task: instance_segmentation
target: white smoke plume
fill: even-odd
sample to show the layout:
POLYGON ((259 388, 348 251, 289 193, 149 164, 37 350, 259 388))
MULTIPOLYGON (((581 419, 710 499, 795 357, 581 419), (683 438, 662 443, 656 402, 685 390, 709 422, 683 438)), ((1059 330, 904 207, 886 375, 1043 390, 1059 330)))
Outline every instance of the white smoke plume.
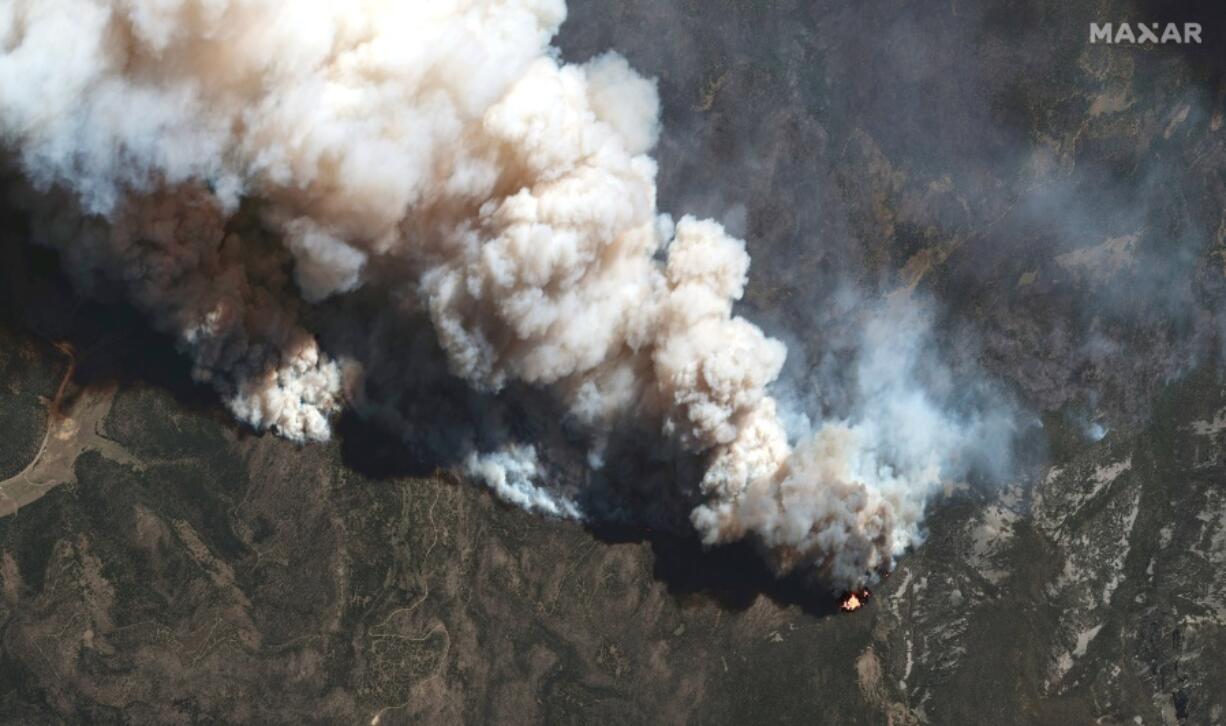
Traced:
MULTIPOLYGON (((709 460, 693 522, 709 544, 753 537, 767 547, 782 570, 808 565, 837 585, 854 586, 918 540, 924 502, 942 480, 942 457, 952 444, 930 420, 906 421, 910 409, 862 411, 858 422, 825 426, 792 448, 768 388, 781 373, 786 347, 732 311, 743 293, 750 262, 744 245, 711 220, 672 219, 656 210, 655 163, 648 155, 659 133, 656 87, 613 53, 580 65, 564 64, 549 43, 566 16, 564 0, 0 0, 0 133, 36 191, 28 201, 40 241, 57 248, 83 286, 118 286, 190 355, 198 378, 212 382, 241 420, 301 442, 329 438, 330 421, 362 379, 362 362, 334 360, 318 345, 302 315, 312 304, 360 290, 382 296, 389 314, 427 313, 453 374, 488 392, 516 382, 547 390, 596 438, 629 422, 656 428, 681 450, 709 460), (900 447, 887 443, 914 424, 932 439, 900 447), (82 211, 73 215, 54 190, 68 192, 82 211)), ((542 474, 534 449, 469 456, 464 468, 514 504, 556 515, 579 516, 574 503, 545 496, 532 482, 542 474)))
POLYGON ((465 459, 463 470, 469 476, 486 484, 497 497, 527 511, 558 517, 577 519, 582 518, 581 510, 572 500, 559 497, 536 484, 543 474, 534 446, 512 445, 503 450, 484 454, 472 453, 465 459))

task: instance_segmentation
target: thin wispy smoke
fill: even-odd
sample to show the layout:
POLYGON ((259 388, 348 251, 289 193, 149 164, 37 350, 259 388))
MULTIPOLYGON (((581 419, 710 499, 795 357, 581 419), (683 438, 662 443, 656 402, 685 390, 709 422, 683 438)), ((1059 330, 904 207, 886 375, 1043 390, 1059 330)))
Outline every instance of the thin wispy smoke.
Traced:
MULTIPOLYGON (((36 192, 27 200, 41 242, 56 248, 84 288, 118 287, 192 357, 197 378, 213 383, 239 420, 298 441, 327 440, 335 414, 359 391, 371 360, 333 358, 311 334, 305 309, 360 290, 382 300, 378 317, 427 316, 453 375, 484 392, 522 384, 551 396, 596 443, 620 427, 644 427, 707 464, 692 522, 707 543, 755 538, 783 571, 808 566, 837 585, 854 586, 920 539, 924 506, 933 492, 967 470, 966 454, 1002 422, 955 415, 912 369, 927 357, 924 321, 890 312, 867 324, 851 410, 812 431, 787 431, 772 387, 783 368, 787 348, 733 311, 744 292, 750 260, 743 243, 714 221, 670 217, 656 209, 656 164, 648 154, 660 133, 656 87, 612 52, 582 64, 563 64, 549 43, 567 14, 562 0, 501 0, 308 2, 300 0, 1 0, 0 129, 36 192), (54 190, 66 190, 82 213, 67 211, 54 190)), ((576 505, 537 486, 544 474, 536 450, 521 446, 467 457, 464 469, 514 504, 557 516, 582 516, 576 505)))

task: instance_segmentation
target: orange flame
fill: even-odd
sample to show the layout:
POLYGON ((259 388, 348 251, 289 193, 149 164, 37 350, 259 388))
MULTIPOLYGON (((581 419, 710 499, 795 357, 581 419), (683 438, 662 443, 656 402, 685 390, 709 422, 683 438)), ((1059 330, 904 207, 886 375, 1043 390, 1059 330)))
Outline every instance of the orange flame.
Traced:
POLYGON ((845 593, 840 602, 839 608, 845 612, 853 612, 864 606, 872 596, 871 591, 866 588, 862 589, 845 593))

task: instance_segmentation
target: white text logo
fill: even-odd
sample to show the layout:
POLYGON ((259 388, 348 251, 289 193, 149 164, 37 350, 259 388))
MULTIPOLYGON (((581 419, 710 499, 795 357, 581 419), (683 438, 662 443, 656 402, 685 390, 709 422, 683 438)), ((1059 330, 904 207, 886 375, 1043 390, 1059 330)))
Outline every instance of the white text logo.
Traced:
POLYGON ((1117 25, 1110 23, 1090 23, 1090 43, 1095 44, 1099 43, 1114 44, 1162 44, 1171 43, 1180 44, 1201 43, 1201 25, 1197 23, 1168 23, 1164 25, 1157 23, 1143 24, 1121 23, 1117 25))

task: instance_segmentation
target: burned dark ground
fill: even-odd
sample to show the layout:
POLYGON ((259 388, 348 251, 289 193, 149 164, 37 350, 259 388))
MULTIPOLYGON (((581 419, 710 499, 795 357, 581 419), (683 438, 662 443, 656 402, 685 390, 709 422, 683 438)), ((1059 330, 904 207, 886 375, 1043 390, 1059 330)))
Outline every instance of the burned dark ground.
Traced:
POLYGON ((750 546, 704 552, 695 539, 641 527, 602 528, 547 521, 501 506, 481 489, 402 452, 371 428, 349 419, 332 445, 303 447, 237 427, 162 337, 122 304, 76 298, 52 254, 25 244, 23 219, 8 212, 0 229, 0 720, 9 723, 865 723, 1223 723, 1226 710, 1226 389, 1221 363, 1226 261, 1226 86, 1223 81, 1226 21, 1194 4, 720 2, 573 2, 558 45, 575 60, 615 47, 660 84, 665 130, 658 152, 662 209, 716 216, 748 240, 754 261, 745 312, 773 331, 823 331, 791 338, 790 371, 825 383, 858 319, 838 301, 849 285, 874 297, 933 304, 948 359, 987 372, 1017 403, 1018 424, 1030 430, 1004 477, 954 487, 932 508, 927 542, 906 557, 860 612, 841 615, 830 592, 797 580, 775 581, 750 546), (1200 21, 1203 47, 1090 45, 1089 22, 1200 21))

